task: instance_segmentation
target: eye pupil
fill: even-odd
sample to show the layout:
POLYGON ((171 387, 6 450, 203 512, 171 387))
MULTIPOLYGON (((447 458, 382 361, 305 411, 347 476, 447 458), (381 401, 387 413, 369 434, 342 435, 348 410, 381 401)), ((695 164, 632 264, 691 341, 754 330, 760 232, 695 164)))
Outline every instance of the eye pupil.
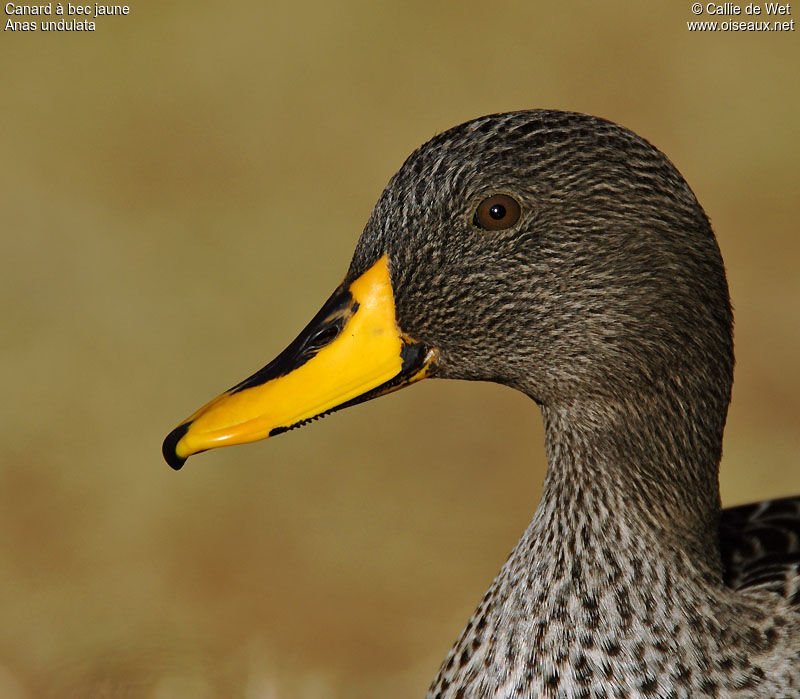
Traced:
POLYGON ((496 204, 489 209, 489 215, 494 219, 498 221, 502 219, 506 216, 506 208, 500 204, 496 204))

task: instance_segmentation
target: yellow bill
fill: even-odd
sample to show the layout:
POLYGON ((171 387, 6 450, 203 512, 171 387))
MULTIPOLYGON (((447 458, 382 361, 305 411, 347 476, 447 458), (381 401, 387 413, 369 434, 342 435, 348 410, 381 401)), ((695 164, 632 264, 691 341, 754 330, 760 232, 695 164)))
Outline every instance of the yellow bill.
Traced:
POLYGON ((398 326, 389 272, 388 255, 384 256, 347 287, 338 288, 300 335, 274 360, 252 376, 220 395, 187 419, 168 435, 163 444, 163 456, 171 467, 178 470, 189 456, 213 448, 255 441, 284 432, 322 415, 388 393, 432 374, 436 368, 436 352, 405 336, 398 326))

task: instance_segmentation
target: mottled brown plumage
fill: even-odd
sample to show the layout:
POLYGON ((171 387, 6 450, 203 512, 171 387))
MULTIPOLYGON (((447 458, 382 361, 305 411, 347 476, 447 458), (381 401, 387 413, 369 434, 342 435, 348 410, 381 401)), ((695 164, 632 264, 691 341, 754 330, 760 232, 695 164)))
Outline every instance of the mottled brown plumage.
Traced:
POLYGON ((388 251, 400 328, 440 352, 439 377, 496 381, 524 391, 542 407, 549 467, 542 500, 531 523, 442 666, 429 697, 593 697, 800 696, 800 615, 798 611, 798 500, 781 501, 782 518, 767 520, 768 508, 724 511, 720 524, 718 466, 733 373, 732 318, 723 263, 708 220, 684 179, 662 153, 630 131, 591 116, 551 111, 529 111, 483 117, 440 134, 411 155, 381 196, 358 244, 348 277, 352 280, 388 251), (472 226, 474 209, 487 195, 506 192, 521 202, 521 220, 508 230, 486 231, 472 226))

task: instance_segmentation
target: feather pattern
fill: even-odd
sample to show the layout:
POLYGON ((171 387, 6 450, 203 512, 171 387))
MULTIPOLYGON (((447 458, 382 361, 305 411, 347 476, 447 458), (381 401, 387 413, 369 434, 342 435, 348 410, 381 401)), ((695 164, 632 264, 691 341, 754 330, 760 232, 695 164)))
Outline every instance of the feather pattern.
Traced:
POLYGON ((533 519, 443 663, 428 697, 800 697, 800 625, 798 557, 799 498, 724 510, 720 508, 718 470, 733 376, 732 312, 721 254, 705 212, 674 165, 651 144, 628 130, 593 116, 537 109, 483 117, 441 133, 411 155, 380 197, 357 246, 348 276, 351 280, 388 252, 398 321, 404 331, 439 351, 439 377, 495 381, 523 391, 540 405, 545 425, 548 470, 542 497, 533 519), (515 197, 521 207, 520 221, 506 230, 482 231, 471 225, 478 203, 496 192, 515 197))
POLYGON ((800 497, 790 497, 725 509, 721 512, 720 541, 725 583, 735 590, 740 591, 760 589, 776 593, 787 600, 796 608, 800 608, 800 497))

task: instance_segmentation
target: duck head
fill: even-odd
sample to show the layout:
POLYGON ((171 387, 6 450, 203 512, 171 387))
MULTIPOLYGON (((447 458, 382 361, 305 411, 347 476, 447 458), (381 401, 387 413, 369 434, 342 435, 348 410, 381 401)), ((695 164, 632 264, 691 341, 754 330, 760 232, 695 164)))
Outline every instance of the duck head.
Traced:
POLYGON ((581 114, 536 110, 485 116, 442 133, 414 152, 389 182, 368 221, 344 281, 300 335, 275 360, 189 417, 165 439, 163 453, 169 464, 179 469, 189 455, 214 447, 249 442, 275 435, 332 411, 379 396, 429 376, 494 381, 522 390, 545 408, 583 409, 594 415, 615 411, 613 406, 668 391, 680 400, 697 398, 713 418, 710 428, 722 435, 732 376, 731 312, 721 255, 705 214, 683 178, 663 154, 632 132, 603 120, 581 114))

